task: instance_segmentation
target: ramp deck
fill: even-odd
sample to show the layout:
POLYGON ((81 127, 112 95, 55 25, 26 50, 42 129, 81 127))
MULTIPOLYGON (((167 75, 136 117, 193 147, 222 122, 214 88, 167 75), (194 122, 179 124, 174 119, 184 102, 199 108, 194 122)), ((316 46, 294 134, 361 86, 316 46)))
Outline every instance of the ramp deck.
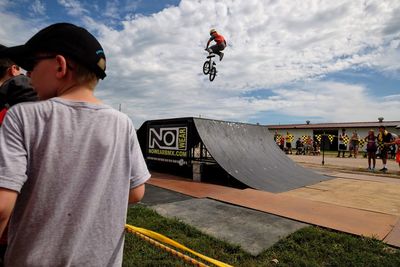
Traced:
POLYGON ((331 179, 331 177, 318 174, 302 167, 290 159, 275 143, 273 137, 269 132, 267 127, 255 125, 203 119, 193 118, 195 126, 200 137, 209 152, 219 165, 232 176, 243 183, 253 188, 275 193, 287 191, 331 179))

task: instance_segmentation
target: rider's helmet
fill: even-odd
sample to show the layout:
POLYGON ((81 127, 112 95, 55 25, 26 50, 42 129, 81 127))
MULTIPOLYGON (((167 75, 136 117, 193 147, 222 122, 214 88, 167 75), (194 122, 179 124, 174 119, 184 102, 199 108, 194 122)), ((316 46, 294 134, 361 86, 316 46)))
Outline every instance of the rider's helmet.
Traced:
POLYGON ((214 28, 210 30, 210 35, 212 35, 212 34, 217 32, 216 29, 215 30, 214 28))

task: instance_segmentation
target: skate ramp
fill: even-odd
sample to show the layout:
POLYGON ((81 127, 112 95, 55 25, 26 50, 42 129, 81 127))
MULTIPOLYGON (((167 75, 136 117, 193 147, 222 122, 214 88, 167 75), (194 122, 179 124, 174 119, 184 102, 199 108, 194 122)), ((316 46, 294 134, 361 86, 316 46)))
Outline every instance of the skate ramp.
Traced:
POLYGON ((199 136, 209 152, 218 164, 227 172, 232 176, 241 182, 253 188, 275 193, 287 191, 301 187, 317 183, 332 178, 315 173, 298 165, 288 157, 278 147, 275 143, 273 137, 265 126, 229 122, 196 118, 193 118, 195 126, 199 136))

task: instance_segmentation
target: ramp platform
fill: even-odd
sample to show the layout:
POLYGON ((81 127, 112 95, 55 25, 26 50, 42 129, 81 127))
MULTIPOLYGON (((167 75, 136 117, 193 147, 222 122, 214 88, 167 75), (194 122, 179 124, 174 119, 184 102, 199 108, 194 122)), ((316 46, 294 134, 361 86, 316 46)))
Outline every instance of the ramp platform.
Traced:
POLYGON ((330 179, 330 177, 315 173, 298 165, 287 156, 275 143, 273 137, 265 126, 197 118, 180 118, 176 119, 146 121, 139 130, 138 134, 142 149, 146 159, 163 164, 176 164, 176 168, 201 164, 217 164, 229 175, 249 187, 274 193, 287 191, 313 184, 330 179))

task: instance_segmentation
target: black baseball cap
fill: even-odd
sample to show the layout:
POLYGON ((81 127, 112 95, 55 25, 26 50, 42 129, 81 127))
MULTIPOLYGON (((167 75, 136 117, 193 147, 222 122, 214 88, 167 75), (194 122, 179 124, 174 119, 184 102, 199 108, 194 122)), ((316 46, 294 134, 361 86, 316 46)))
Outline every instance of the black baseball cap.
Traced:
POLYGON ((9 57, 17 64, 28 71, 32 68, 30 61, 36 53, 40 52, 47 53, 55 53, 69 57, 83 66, 94 72, 98 78, 103 79, 106 77, 106 59, 104 51, 102 47, 95 37, 84 28, 68 23, 55 23, 41 30, 32 37, 23 45, 6 48, 0 50, 0 56, 9 57))

